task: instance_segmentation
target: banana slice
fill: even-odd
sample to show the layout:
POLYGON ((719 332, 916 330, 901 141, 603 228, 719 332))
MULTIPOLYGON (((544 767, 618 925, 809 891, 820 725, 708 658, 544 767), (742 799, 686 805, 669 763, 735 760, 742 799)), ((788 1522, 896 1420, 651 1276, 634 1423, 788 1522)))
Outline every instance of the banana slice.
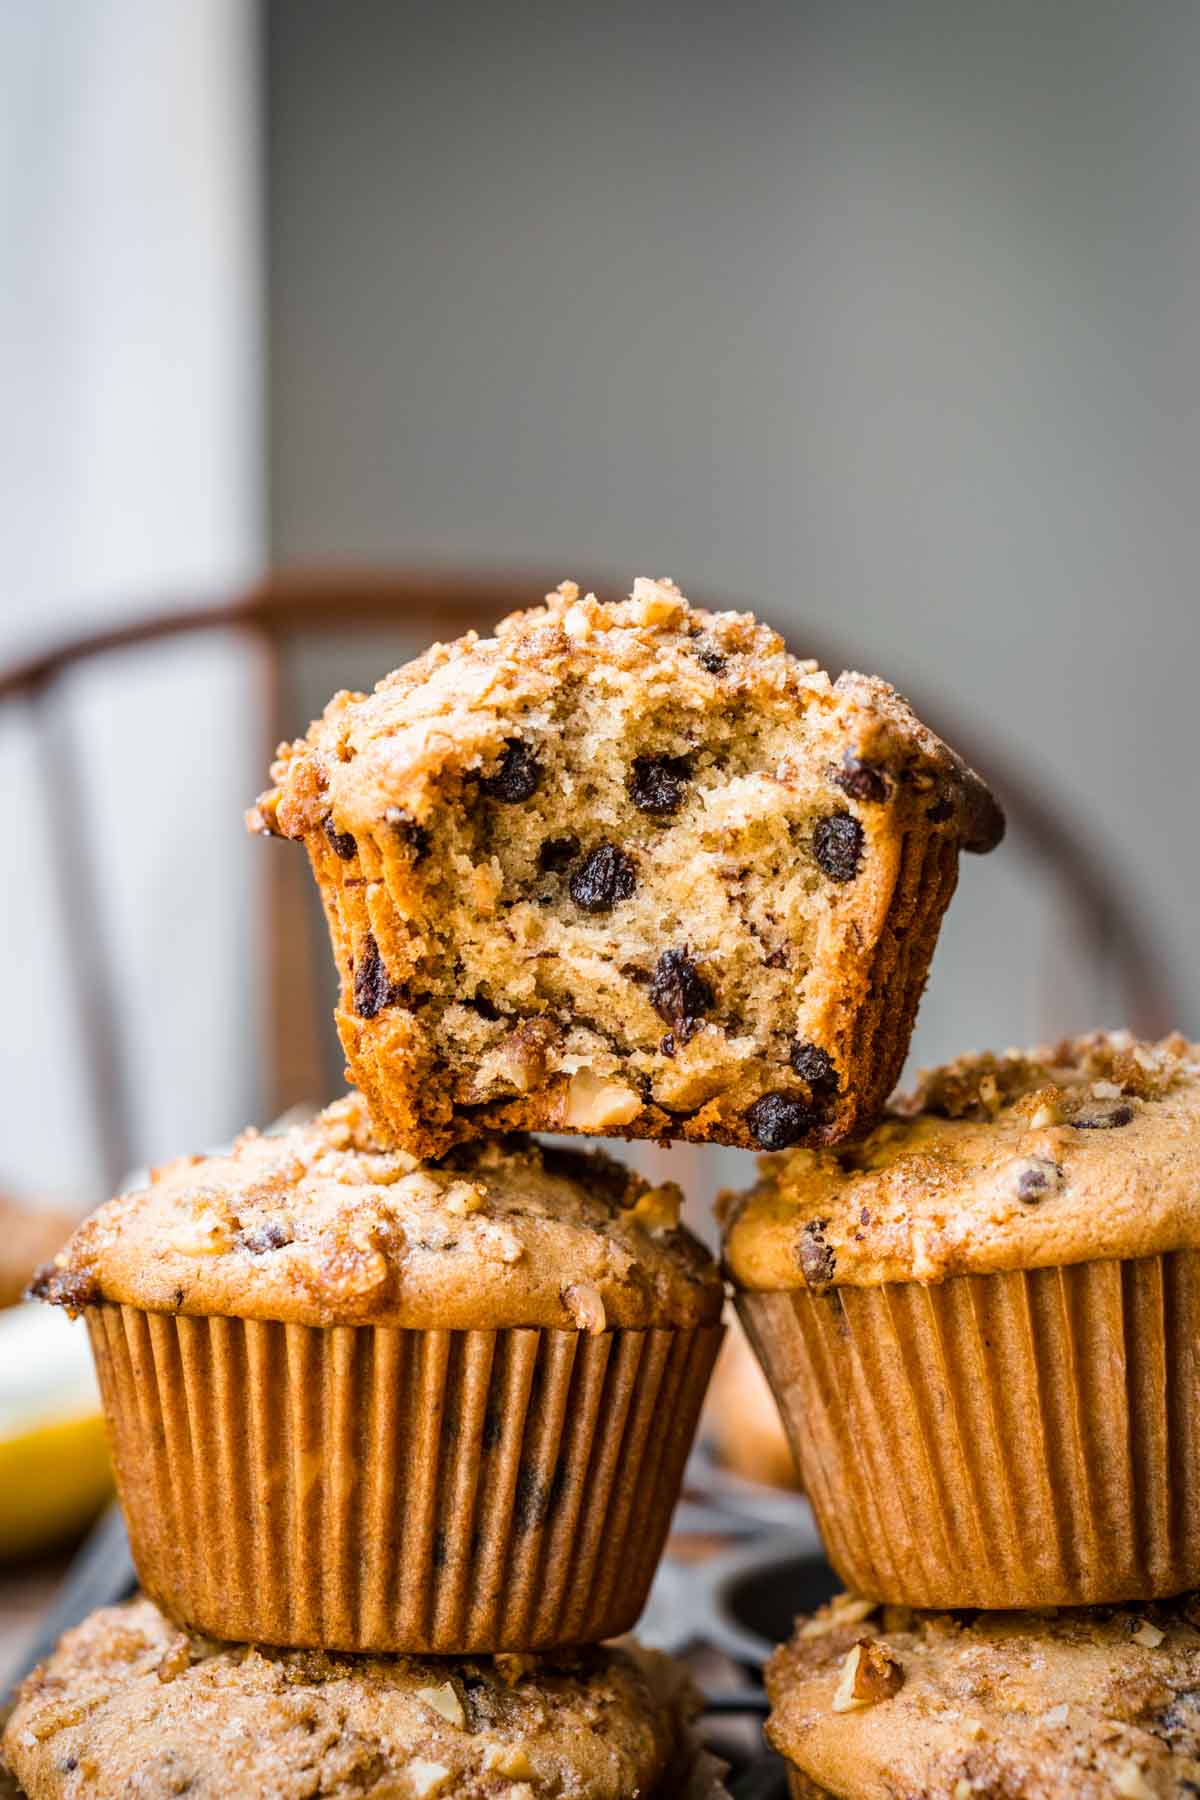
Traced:
POLYGON ((0 1311, 0 1559, 26 1555, 80 1532, 111 1496, 113 1480, 86 1328, 58 1310, 31 1304, 0 1311))

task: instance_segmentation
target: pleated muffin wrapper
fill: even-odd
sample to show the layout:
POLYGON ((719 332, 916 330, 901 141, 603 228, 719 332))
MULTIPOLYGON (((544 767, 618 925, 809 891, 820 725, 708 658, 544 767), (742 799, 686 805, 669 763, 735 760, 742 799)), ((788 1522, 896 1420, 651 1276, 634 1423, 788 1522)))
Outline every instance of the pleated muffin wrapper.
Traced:
POLYGON ((1021 1272, 953 1277, 943 1283, 738 1294, 737 1308, 775 1394, 830 1560, 847 1587, 872 1598, 919 1608, 1008 1608, 1117 1602, 1177 1594, 1200 1582, 1200 1252, 1182 1252, 1021 1272))
POLYGON ((664 1544, 722 1328, 615 1330, 594 1335, 558 1329, 444 1330, 300 1325, 155 1313, 105 1302, 87 1314, 135 1563, 144 1588, 169 1616, 192 1629, 226 1639, 357 1651, 461 1654, 543 1649, 597 1641, 631 1629, 643 1607, 664 1544))

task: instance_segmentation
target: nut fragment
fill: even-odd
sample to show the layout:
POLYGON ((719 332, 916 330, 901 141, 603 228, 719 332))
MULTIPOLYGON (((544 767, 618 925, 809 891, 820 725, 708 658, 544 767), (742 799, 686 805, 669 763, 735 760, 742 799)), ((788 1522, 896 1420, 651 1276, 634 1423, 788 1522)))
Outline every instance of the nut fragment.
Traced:
POLYGON ((465 1728, 466 1718, 459 1696, 452 1683, 447 1682, 434 1686, 417 1688, 417 1698, 450 1724, 460 1729, 465 1728))
POLYGON ((177 1632, 157 1665, 156 1673, 159 1681, 165 1683, 172 1681, 190 1667, 190 1641, 186 1634, 177 1632))
POLYGON ((673 624, 681 617, 684 603, 678 587, 671 579, 656 580, 640 577, 634 580, 630 598, 630 610, 636 621, 645 626, 656 626, 673 624))
POLYGON ((1158 1800, 1155 1791, 1148 1782, 1140 1766, 1131 1759, 1120 1762, 1114 1771, 1113 1780, 1114 1792, 1127 1800, 1158 1800))
POLYGON ((581 1069, 573 1075, 569 1083, 563 1120, 564 1126, 569 1129, 598 1132, 613 1126, 628 1123, 641 1109, 642 1101, 636 1090, 615 1079, 600 1077, 588 1069, 581 1069))
POLYGON ((847 1655, 840 1680, 832 1701, 832 1711, 840 1713, 871 1706, 895 1695, 903 1685, 904 1675, 902 1665, 887 1645, 879 1641, 863 1638, 854 1645, 847 1655))
POLYGON ((408 1762, 407 1772, 414 1800, 432 1800, 433 1796, 442 1793, 450 1776, 450 1771, 445 1765, 423 1758, 413 1758, 408 1762))
POLYGON ((1159 1647, 1165 1640, 1165 1632, 1148 1620, 1142 1620, 1138 1628, 1132 1634, 1132 1641, 1147 1648, 1153 1649, 1159 1647))
POLYGON ((526 1751, 521 1744, 492 1743, 487 1746, 484 1756, 484 1768, 489 1772, 515 1779, 530 1777, 535 1772, 526 1751))
POLYGON ((799 1635, 804 1639, 817 1638, 846 1625, 860 1623, 877 1610, 878 1603, 863 1597, 844 1593, 836 1596, 822 1612, 809 1620, 801 1627, 799 1635))
POLYGON ((604 1302, 600 1292, 593 1285, 586 1283, 571 1283, 562 1290, 563 1301, 579 1329, 594 1335, 605 1332, 607 1323, 604 1302))

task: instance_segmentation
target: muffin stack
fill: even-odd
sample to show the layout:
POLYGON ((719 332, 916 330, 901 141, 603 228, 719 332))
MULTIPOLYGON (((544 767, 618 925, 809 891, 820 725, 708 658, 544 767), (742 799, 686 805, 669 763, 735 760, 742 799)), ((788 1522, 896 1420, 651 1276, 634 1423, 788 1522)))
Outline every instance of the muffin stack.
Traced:
MULTIPOLYGON (((660 1664, 592 1646, 635 1624, 661 1552, 721 1331, 719 1270, 681 1225, 679 1189, 648 1184, 606 1156, 536 1144, 526 1130, 717 1142, 773 1150, 834 1144, 869 1127, 897 1076, 961 849, 990 849, 1003 825, 988 791, 881 681, 823 675, 750 617, 693 610, 671 583, 638 581, 629 600, 608 606, 566 584, 540 608, 426 654, 366 695, 337 695, 303 741, 284 747, 250 823, 306 844, 327 914, 341 984, 336 1023, 359 1091, 279 1137, 247 1133, 225 1156, 183 1159, 99 1211, 37 1280, 38 1293, 88 1318, 136 1564, 149 1600, 84 1624, 25 1691, 4 1743, 30 1794, 133 1792, 131 1770, 152 1770, 136 1791, 634 1800, 683 1794, 698 1774, 660 1664)), ((803 1244, 806 1269, 827 1254, 819 1231, 803 1244)))
POLYGON ((1153 1045, 1119 1033, 1077 1038, 1045 1051, 967 1058, 933 1073, 854 1148, 765 1159, 757 1187, 725 1201, 726 1254, 743 1320, 772 1386, 833 1564, 854 1592, 806 1624, 769 1667, 773 1740, 794 1766, 794 1793, 829 1792, 850 1800, 884 1794, 1161 1797, 1200 1792, 1200 1613, 1186 1595, 1200 1583, 1200 1051, 1178 1036, 1153 1045))

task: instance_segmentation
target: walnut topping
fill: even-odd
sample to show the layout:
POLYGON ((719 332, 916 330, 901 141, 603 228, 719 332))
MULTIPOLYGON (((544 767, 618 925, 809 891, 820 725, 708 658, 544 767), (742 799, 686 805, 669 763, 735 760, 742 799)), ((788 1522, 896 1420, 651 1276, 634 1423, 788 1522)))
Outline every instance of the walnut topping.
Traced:
POLYGON ((487 1190, 482 1184, 464 1181, 455 1182, 447 1189, 443 1203, 446 1210, 453 1215, 461 1217, 479 1212, 487 1202, 487 1190))
POLYGON ((486 1771, 515 1779, 533 1776, 534 1770, 526 1750, 519 1744, 492 1743, 487 1746, 484 1755, 484 1767, 486 1771))
POLYGON ((1130 1758, 1119 1763, 1113 1772, 1113 1791, 1127 1800, 1158 1800, 1155 1791, 1149 1784, 1141 1767, 1130 1758))
POLYGON ((827 1634, 843 1626, 860 1623, 877 1610, 877 1602, 847 1593, 838 1595, 818 1614, 806 1622, 800 1629, 799 1636, 803 1639, 813 1639, 827 1634))
POLYGON ((1159 1647, 1165 1640, 1165 1632, 1148 1620, 1142 1620, 1132 1634, 1132 1641, 1147 1648, 1153 1649, 1159 1647))
POLYGON ((161 1658, 156 1670, 159 1681, 165 1683, 172 1681, 187 1670, 190 1665, 190 1642, 185 1633, 178 1633, 174 1637, 161 1658))
POLYGON ((459 1729, 465 1728, 466 1718, 458 1693, 450 1681, 434 1686, 417 1688, 417 1697, 427 1706, 442 1717, 445 1721, 459 1729))
POLYGON ((524 1247, 515 1234, 509 1228, 497 1222, 484 1220, 476 1228, 476 1241, 483 1255, 490 1261, 496 1261, 509 1265, 519 1262, 525 1255, 524 1247))
POLYGON ((904 1675, 902 1665, 888 1646, 880 1641, 862 1638, 852 1647, 845 1660, 841 1677, 832 1702, 832 1711, 841 1713, 871 1706, 895 1695, 903 1685, 904 1675))
POLYGON ((684 608, 683 598, 677 585, 670 579, 655 580, 641 577, 634 581, 630 598, 630 613, 634 622, 646 626, 675 625, 681 618, 684 608))
POLYGON ((600 1293, 593 1285, 585 1283, 572 1283, 563 1289, 562 1298, 578 1329, 594 1335, 605 1332, 607 1324, 604 1302, 600 1293))
POLYGON ((600 1132, 631 1121, 641 1109, 642 1101, 636 1090, 617 1080, 598 1077, 589 1069, 581 1069, 571 1078, 567 1094, 563 1122, 565 1128, 593 1132, 600 1132))
POLYGON ((443 1791, 451 1773, 445 1765, 423 1758, 412 1758, 407 1765, 407 1772, 414 1800, 430 1800, 443 1791))

